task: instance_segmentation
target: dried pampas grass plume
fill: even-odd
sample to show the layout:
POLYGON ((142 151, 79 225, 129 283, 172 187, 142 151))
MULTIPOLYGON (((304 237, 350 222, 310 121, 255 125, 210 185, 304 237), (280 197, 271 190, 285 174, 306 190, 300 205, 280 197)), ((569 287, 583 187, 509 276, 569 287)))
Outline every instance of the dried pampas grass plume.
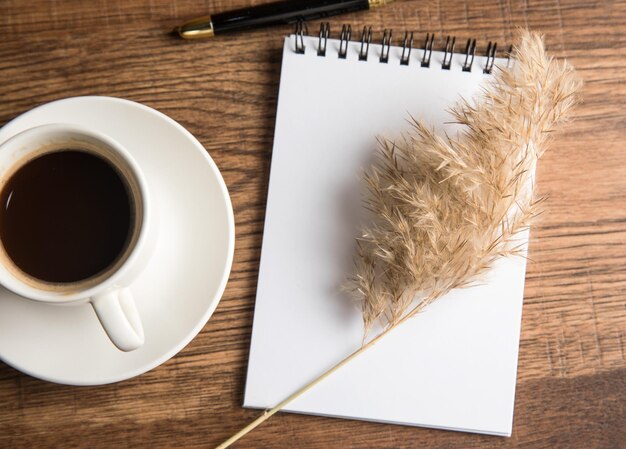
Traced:
POLYGON ((461 134, 454 138, 438 136, 422 122, 412 120, 412 132, 401 142, 380 141, 379 161, 364 177, 370 194, 366 205, 375 214, 376 222, 365 228, 359 240, 356 273, 350 280, 362 309, 366 332, 379 320, 385 328, 393 327, 408 314, 413 315, 453 289, 468 286, 479 279, 499 257, 517 254, 524 248, 517 237, 541 211, 542 198, 533 197, 534 169, 555 126, 566 119, 577 101, 576 93, 581 85, 571 66, 547 57, 540 34, 522 32, 519 45, 514 52, 515 67, 511 70, 501 70, 476 103, 462 101, 452 112, 457 123, 464 125, 461 134))
POLYGON ((534 199, 532 192, 534 168, 555 126, 567 119, 576 101, 581 84, 570 65, 558 62, 547 56, 540 35, 524 31, 513 54, 515 65, 513 69, 502 70, 475 103, 463 101, 451 112, 465 130, 457 137, 440 137, 421 122, 413 121, 413 131, 400 143, 381 141, 379 162, 364 177, 370 193, 367 205, 375 214, 376 222, 365 228, 358 244, 357 269, 350 281, 362 309, 366 333, 377 320, 382 322, 383 330, 342 361, 262 415, 220 445, 218 449, 226 448, 294 400, 373 345, 393 329, 451 290, 470 285, 489 269, 497 258, 520 253, 518 234, 540 213, 541 199, 534 199))

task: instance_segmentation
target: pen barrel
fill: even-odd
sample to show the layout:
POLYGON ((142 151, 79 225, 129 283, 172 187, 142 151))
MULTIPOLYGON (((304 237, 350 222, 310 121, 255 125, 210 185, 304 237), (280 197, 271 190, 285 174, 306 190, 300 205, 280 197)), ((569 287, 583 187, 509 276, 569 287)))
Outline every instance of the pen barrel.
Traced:
POLYGON ((291 0, 266 4, 211 15, 211 20, 215 34, 273 25, 294 23, 305 20, 313 20, 333 15, 369 9, 369 0, 291 0))

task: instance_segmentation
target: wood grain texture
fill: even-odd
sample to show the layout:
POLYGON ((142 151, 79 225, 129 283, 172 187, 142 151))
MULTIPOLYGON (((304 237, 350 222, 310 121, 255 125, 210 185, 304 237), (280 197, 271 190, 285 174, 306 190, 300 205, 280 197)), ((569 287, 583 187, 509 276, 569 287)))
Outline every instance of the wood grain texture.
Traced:
MULTIPOLYGON (((51 384, 28 377, 0 363, 0 447, 151 447, 211 447, 229 436, 258 414, 241 408, 254 305, 279 78, 282 38, 292 27, 261 30, 210 41, 182 42, 167 32, 180 21, 201 14, 260 3, 255 0, 96 0, 92 1, 0 0, 0 124, 35 106, 63 97, 90 94, 118 96, 141 102, 172 116, 199 138, 221 169, 234 203, 237 238, 233 270, 224 297, 212 318, 195 340, 172 360, 141 377, 110 386, 77 388, 51 384)), ((626 448, 626 113, 626 3, 614 1, 551 0, 465 0, 402 0, 379 9, 332 19, 334 35, 342 22, 351 23, 354 29, 373 24, 378 40, 384 27, 436 33, 441 47, 443 35, 454 34, 461 43, 471 35, 479 39, 479 51, 484 51, 487 40, 512 41, 516 27, 525 26, 544 32, 549 50, 559 57, 568 57, 585 80, 584 103, 578 108, 575 121, 559 134, 539 167, 539 188, 550 196, 549 213, 532 232, 523 317, 513 437, 503 438, 281 413, 235 445, 239 448, 475 448, 626 448)))

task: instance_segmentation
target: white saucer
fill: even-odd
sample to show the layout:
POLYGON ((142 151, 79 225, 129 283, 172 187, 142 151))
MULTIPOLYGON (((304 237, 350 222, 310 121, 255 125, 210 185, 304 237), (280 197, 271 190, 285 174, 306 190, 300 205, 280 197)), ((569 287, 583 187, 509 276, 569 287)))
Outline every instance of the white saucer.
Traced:
POLYGON ((67 307, 41 304, 22 299, 0 288, 0 360, 30 375, 53 382, 75 385, 93 385, 111 383, 134 377, 160 365, 176 354, 195 337, 209 319, 218 304, 229 276, 234 250, 234 221, 232 207, 226 187, 217 167, 201 144, 179 124, 163 114, 141 104, 109 97, 76 97, 53 102, 36 108, 20 116, 0 129, 0 142, 25 129, 42 124, 61 122, 82 125, 107 134, 127 148, 144 172, 150 191, 158 210, 159 236, 156 249, 149 265, 131 287, 141 316, 145 333, 145 346, 127 354, 115 348, 102 329, 90 305, 67 307))

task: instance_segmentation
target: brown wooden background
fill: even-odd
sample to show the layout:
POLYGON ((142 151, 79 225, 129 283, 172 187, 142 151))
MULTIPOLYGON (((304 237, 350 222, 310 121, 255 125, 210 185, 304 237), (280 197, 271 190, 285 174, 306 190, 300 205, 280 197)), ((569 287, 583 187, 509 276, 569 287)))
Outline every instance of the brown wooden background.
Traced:
MULTIPOLYGON (((115 385, 87 388, 60 386, 36 380, 0 363, 0 447, 212 447, 258 414, 241 408, 252 321, 279 78, 282 38, 292 27, 257 31, 221 39, 189 43, 173 38, 167 31, 182 20, 209 12, 261 3, 255 0, 132 0, 48 1, 0 0, 0 124, 33 107, 62 97, 93 94, 124 97, 147 104, 173 117, 200 139, 221 169, 233 199, 237 235, 235 260, 228 287, 215 314, 197 338, 176 357, 148 374, 115 385)), ((550 214, 533 230, 524 309, 513 437, 509 439, 318 417, 280 414, 237 444, 238 448, 474 448, 626 448, 626 3, 609 1, 529 0, 517 2, 509 0, 419 0, 398 2, 376 10, 332 19, 334 35, 343 21, 359 29, 365 24, 373 25, 380 39, 383 26, 393 27, 398 37, 404 29, 436 33, 439 39, 450 32, 463 42, 474 35, 482 46, 490 39, 509 43, 519 25, 545 32, 549 50, 572 61, 585 81, 584 103, 577 111, 576 121, 561 132, 539 167, 540 189, 550 194, 550 214)))

